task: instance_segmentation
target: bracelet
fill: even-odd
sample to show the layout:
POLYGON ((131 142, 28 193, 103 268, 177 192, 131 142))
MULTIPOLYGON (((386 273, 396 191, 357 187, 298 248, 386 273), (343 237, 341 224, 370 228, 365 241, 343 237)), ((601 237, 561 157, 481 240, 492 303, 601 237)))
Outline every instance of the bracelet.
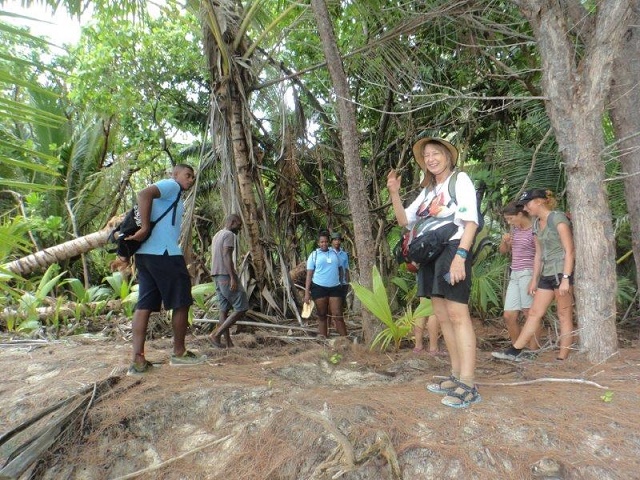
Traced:
POLYGON ((563 273, 562 276, 563 279, 569 279, 571 275, 569 274, 567 274, 563 273))
POLYGON ((468 255, 468 251, 467 250, 462 248, 458 248, 456 252, 456 255, 459 255, 461 258, 466 259, 468 255))

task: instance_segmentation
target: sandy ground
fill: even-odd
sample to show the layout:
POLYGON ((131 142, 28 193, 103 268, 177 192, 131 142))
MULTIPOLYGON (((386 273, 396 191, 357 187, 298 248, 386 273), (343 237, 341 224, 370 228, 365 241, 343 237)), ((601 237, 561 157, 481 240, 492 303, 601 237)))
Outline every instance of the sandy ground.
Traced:
MULTIPOLYGON (((640 478, 640 349, 637 342, 627 340, 620 352, 604 364, 592 365, 577 351, 565 362, 555 361, 554 351, 544 351, 534 360, 520 363, 496 361, 487 348, 478 352, 477 380, 483 401, 463 411, 440 405, 441 397, 427 392, 424 386, 436 376, 449 374, 448 360, 414 353, 408 345, 396 353, 371 352, 349 341, 321 342, 270 332, 236 334, 236 349, 213 349, 203 335, 189 337, 189 347, 208 355, 207 363, 198 367, 170 367, 171 339, 150 340, 146 357, 158 365, 142 378, 126 377, 131 345, 126 340, 90 335, 39 343, 19 342, 7 335, 0 336, 0 434, 6 434, 42 410, 85 389, 92 398, 42 463, 37 478, 122 478, 135 471, 153 469, 138 478, 228 478, 236 479, 360 478, 504 478, 623 479, 640 478), (117 382, 104 393, 92 392, 92 385, 111 377, 117 382)), ((59 411, 0 444, 1 466, 31 437, 40 437, 59 411)), ((479 327, 479 347, 485 348, 496 333, 479 327)))

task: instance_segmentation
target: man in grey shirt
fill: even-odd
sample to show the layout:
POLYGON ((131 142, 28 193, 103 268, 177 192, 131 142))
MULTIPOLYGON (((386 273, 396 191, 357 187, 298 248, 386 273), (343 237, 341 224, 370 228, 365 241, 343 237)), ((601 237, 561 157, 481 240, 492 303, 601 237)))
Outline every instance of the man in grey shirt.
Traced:
POLYGON ((226 348, 221 343, 221 338, 224 333, 227 348, 233 347, 230 334, 230 328, 244 316, 249 307, 246 291, 240 283, 235 267, 233 257, 236 241, 236 236, 242 226, 242 220, 238 214, 230 214, 225 221, 225 227, 216 233, 212 240, 212 256, 211 273, 215 281, 220 313, 220 319, 218 327, 209 338, 212 344, 218 348, 226 348), (233 313, 229 313, 233 307, 233 313))

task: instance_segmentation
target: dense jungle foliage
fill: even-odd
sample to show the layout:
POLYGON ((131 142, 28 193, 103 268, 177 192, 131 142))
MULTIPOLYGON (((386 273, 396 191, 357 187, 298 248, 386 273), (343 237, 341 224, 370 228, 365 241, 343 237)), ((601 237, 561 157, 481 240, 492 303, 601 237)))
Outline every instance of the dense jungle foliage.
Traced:
MULTIPOLYGON (((0 258, 2 265, 2 329, 42 333, 43 326, 83 329, 82 318, 116 311, 112 300, 122 300, 117 311, 131 314, 133 284, 109 267, 115 256, 104 246, 91 248, 25 275, 6 266, 26 255, 104 230, 109 220, 130 208, 139 189, 161 178, 176 163, 191 163, 198 171, 197 183, 188 196, 183 243, 197 284, 204 284, 196 298, 206 310, 210 239, 229 212, 241 211, 248 215, 241 241, 243 279, 252 294, 254 308, 284 321, 296 316, 296 291, 288 275, 313 250, 319 229, 343 232, 345 248, 352 253, 352 279, 360 279, 358 245, 347 191, 356 187, 346 175, 336 98, 311 9, 307 4, 283 1, 224 2, 167 0, 159 7, 140 2, 92 2, 91 14, 84 13, 81 40, 62 49, 16 25, 8 12, 0 11, 0 175, 0 258)), ((482 193, 484 247, 474 266, 472 313, 481 318, 499 317, 508 261, 495 250, 504 228, 500 209, 527 188, 549 188, 558 194, 561 209, 569 210, 566 167, 544 103, 543 64, 534 32, 514 1, 392 3, 375 1, 327 3, 356 114, 361 169, 372 228, 370 246, 396 312, 412 303, 413 276, 395 262, 393 250, 401 234, 388 201, 385 176, 391 167, 401 171, 407 202, 417 194, 419 172, 410 148, 418 135, 442 136, 461 146, 461 165, 482 193)), ((615 128, 605 111, 601 125, 607 147, 602 154, 610 216, 613 222, 617 281, 618 326, 637 317, 637 284, 632 231, 615 128)), ((78 16, 82 9, 76 2, 47 2, 78 16)), ((584 11, 595 15, 597 10, 586 2, 584 11)))

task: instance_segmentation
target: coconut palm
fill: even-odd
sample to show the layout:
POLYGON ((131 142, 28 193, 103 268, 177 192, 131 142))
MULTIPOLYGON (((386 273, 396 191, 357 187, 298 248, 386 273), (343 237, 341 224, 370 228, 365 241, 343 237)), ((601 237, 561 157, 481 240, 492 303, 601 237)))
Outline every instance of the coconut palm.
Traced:
POLYGON ((62 263, 73 257, 83 255, 94 249, 103 247, 107 244, 109 235, 112 229, 111 227, 106 227, 101 230, 82 237, 71 240, 34 253, 5 264, 1 268, 22 276, 26 276, 36 271, 45 269, 55 263, 62 263))

